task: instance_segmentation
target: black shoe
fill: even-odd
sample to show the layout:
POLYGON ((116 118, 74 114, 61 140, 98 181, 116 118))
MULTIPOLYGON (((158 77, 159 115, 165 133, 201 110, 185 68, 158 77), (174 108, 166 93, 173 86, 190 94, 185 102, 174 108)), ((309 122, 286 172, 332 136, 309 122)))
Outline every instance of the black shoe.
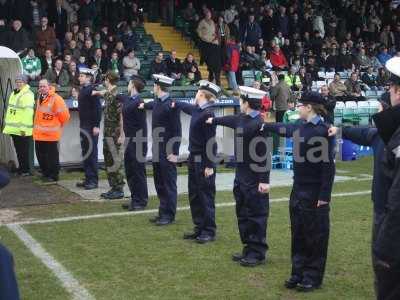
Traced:
POLYGON ((76 187, 81 188, 85 188, 86 184, 87 185, 86 181, 81 181, 76 183, 76 187))
POLYGON ((56 179, 45 177, 47 178, 43 178, 42 180, 42 184, 45 185, 53 185, 57 184, 57 180, 56 179))
POLYGON ((239 261, 241 266, 250 267, 255 267, 259 265, 265 264, 265 259, 260 259, 249 257, 244 257, 239 261))
POLYGON ((297 284, 297 291, 304 292, 310 292, 314 291, 314 290, 319 288, 321 286, 313 284, 307 281, 305 281, 303 280, 302 282, 297 284))
POLYGON ((284 286, 288 289, 295 289, 297 286, 301 281, 301 279, 299 277, 295 276, 291 276, 287 281, 286 279, 284 286))
POLYGON ((154 223, 155 223, 161 218, 158 216, 156 216, 151 218, 150 217, 149 222, 154 223))
POLYGON ((87 183, 84 187, 85 190, 91 190, 96 189, 98 188, 98 184, 96 183, 87 183))
POLYGON ((105 198, 110 194, 114 191, 113 190, 109 190, 108 192, 101 193, 100 196, 101 198, 105 198))
POLYGON ((143 210, 147 207, 142 205, 136 204, 122 204, 122 208, 129 211, 138 211, 143 210))
POLYGON ((186 232, 188 233, 184 233, 183 238, 183 239, 188 240, 195 240, 199 235, 199 233, 197 232, 186 232))
POLYGON ((242 253, 236 253, 232 255, 232 259, 234 262, 238 262, 245 257, 242 253))
POLYGON ((215 237, 214 236, 204 235, 200 235, 196 238, 196 242, 200 244, 204 244, 215 241, 215 237))
POLYGON ((104 196, 103 197, 104 199, 111 200, 120 199, 124 198, 124 193, 121 191, 114 191, 116 190, 112 191, 104 196))
POLYGON ((155 223, 155 225, 160 226, 164 226, 172 224, 174 221, 170 219, 164 218, 159 218, 155 223))

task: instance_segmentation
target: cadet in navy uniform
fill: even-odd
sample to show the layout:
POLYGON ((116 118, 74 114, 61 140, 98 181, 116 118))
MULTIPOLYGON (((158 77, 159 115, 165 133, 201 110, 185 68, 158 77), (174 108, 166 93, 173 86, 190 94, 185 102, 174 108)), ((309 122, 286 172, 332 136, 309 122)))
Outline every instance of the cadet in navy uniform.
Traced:
POLYGON ((266 252, 268 248, 266 236, 267 225, 267 221, 269 213, 269 180, 270 168, 267 164, 268 158, 267 146, 265 140, 261 139, 262 135, 260 128, 263 124, 263 120, 260 114, 261 102, 266 93, 260 90, 248 87, 239 87, 241 94, 240 104, 241 114, 236 115, 212 118, 208 119, 206 123, 225 126, 235 129, 235 135, 236 141, 243 141, 236 145, 235 153, 236 155, 236 171, 233 192, 236 202, 236 211, 241 241, 244 245, 242 252, 233 255, 232 259, 244 266, 248 266, 252 267, 265 263, 266 252))
MULTIPOLYGON (((14 270, 14 263, 12 255, 7 248, 0 244, 0 300, 16 300, 20 299, 19 294, 17 282, 14 270)), ((8 184, 10 179, 8 173, 4 170, 0 169, 0 190, 8 184)))
POLYGON ((386 62, 386 68, 392 75, 390 82, 390 107, 374 115, 373 120, 376 126, 379 135, 385 146, 384 152, 380 160, 386 182, 381 181, 382 185, 379 188, 386 189, 386 193, 380 195, 383 206, 379 228, 377 228, 375 242, 373 245, 374 268, 376 283, 376 296, 378 300, 389 300, 400 299, 400 199, 399 195, 400 187, 400 57, 394 57, 386 62))
POLYGON ((80 68, 79 80, 81 87, 78 98, 78 105, 80 125, 80 135, 83 160, 83 166, 85 174, 85 179, 81 182, 76 183, 77 187, 81 187, 87 190, 96 189, 98 186, 98 139, 100 131, 100 125, 102 113, 101 103, 99 97, 93 94, 94 89, 94 85, 91 84, 94 76, 94 71, 86 68, 80 68))
POLYGON ((154 86, 154 93, 157 100, 144 104, 145 109, 152 109, 152 147, 153 173, 155 186, 160 203, 158 215, 150 219, 150 222, 154 223, 159 226, 171 224, 175 219, 177 200, 177 172, 176 165, 179 152, 181 133, 181 125, 179 111, 171 107, 172 100, 168 92, 168 88, 173 85, 173 79, 163 75, 154 74, 153 77, 155 81, 154 86))
POLYGON ((123 208, 131 211, 144 209, 147 205, 148 201, 148 193, 146 175, 146 167, 145 167, 147 151, 147 132, 146 111, 139 108, 142 102, 139 94, 143 89, 145 85, 145 81, 139 76, 133 75, 129 82, 128 89, 129 97, 122 97, 122 107, 123 127, 126 143, 127 144, 124 157, 126 177, 131 194, 131 200, 130 204, 124 204, 123 208))
POLYGON ((328 137, 328 126, 323 120, 322 115, 326 114, 324 97, 315 92, 303 93, 298 105, 301 122, 295 124, 267 123, 263 125, 262 131, 278 133, 282 136, 294 138, 294 180, 292 192, 290 198, 290 210, 292 245, 292 273, 290 278, 285 282, 285 286, 290 289, 296 288, 301 291, 311 291, 322 284, 326 264, 330 226, 329 217, 331 194, 335 174, 334 155, 334 137, 328 137))
POLYGON ((189 133, 189 150, 190 154, 188 160, 188 184, 189 200, 194 228, 193 232, 184 234, 184 239, 195 240, 199 243, 206 243, 214 240, 216 234, 215 211, 215 160, 217 152, 217 145, 215 140, 216 130, 215 125, 206 124, 206 119, 215 117, 212 107, 215 100, 221 90, 218 86, 205 80, 199 82, 200 86, 195 98, 196 104, 194 105, 183 102, 174 102, 173 105, 187 114, 191 115, 191 119, 189 133))

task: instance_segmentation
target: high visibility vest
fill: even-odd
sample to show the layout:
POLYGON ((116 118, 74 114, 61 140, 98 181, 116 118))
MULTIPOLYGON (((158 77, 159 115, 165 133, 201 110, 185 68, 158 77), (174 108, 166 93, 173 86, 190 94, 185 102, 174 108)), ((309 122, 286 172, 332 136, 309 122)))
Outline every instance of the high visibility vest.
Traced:
POLYGON ((36 110, 34 122, 33 139, 36 141, 60 141, 64 125, 69 121, 70 117, 69 110, 64 101, 63 98, 56 94, 53 86, 50 90, 49 95, 44 99, 42 101, 38 100, 36 110))
POLYGON ((3 134, 16 135, 20 136, 22 131, 27 136, 32 136, 33 124, 33 118, 35 101, 33 92, 30 89, 29 85, 25 85, 18 93, 12 92, 9 98, 6 114, 4 121, 5 127, 4 125, 3 134))

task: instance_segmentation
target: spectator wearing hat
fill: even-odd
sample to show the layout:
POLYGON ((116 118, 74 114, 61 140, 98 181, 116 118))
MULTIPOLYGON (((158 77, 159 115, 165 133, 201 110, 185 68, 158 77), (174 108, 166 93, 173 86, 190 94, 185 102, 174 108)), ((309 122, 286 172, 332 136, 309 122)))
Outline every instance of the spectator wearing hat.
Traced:
POLYGON ((23 176, 27 176, 31 175, 31 172, 29 156, 29 148, 32 143, 32 137, 33 119, 35 102, 34 95, 27 83, 28 79, 26 75, 18 75, 15 80, 15 85, 16 87, 11 93, 8 100, 8 104, 4 120, 4 125, 3 134, 7 134, 11 136, 17 156, 19 166, 18 173, 23 176))
POLYGON ((193 240, 202 244, 214 241, 216 234, 215 211, 215 194, 216 190, 215 186, 216 166, 214 159, 217 154, 217 145, 215 140, 216 130, 215 126, 206 124, 206 119, 214 117, 213 104, 221 90, 218 86, 208 81, 203 80, 199 82, 200 86, 195 97, 195 105, 182 102, 175 102, 171 105, 176 108, 191 116, 189 136, 188 181, 189 199, 194 227, 192 232, 184 234, 184 239, 193 240))
POLYGON ((125 173, 128 186, 131 193, 131 200, 129 204, 125 204, 121 207, 130 211, 141 210, 147 206, 148 202, 148 191, 146 173, 147 137, 147 130, 146 111, 139 107, 143 102, 140 95, 145 86, 145 82, 143 78, 133 75, 130 80, 128 86, 128 96, 122 97, 123 139, 125 140, 126 148, 124 158, 125 173))
POLYGON ((35 56, 35 50, 32 48, 30 48, 27 55, 21 60, 22 62, 24 73, 28 78, 28 81, 34 80, 33 81, 38 79, 40 75, 42 70, 41 66, 41 62, 39 58, 35 56))
POLYGON ((261 138, 262 134, 260 130, 263 120, 260 113, 261 101, 266 93, 260 90, 249 87, 244 87, 240 86, 240 108, 242 113, 236 115, 212 118, 207 119, 208 124, 225 126, 235 130, 235 136, 242 141, 241 149, 235 151, 236 155, 236 168, 233 192, 236 202, 236 212, 240 236, 243 247, 241 252, 233 254, 232 260, 239 263, 241 266, 254 267, 265 263, 265 259, 268 248, 266 232, 269 209, 269 183, 270 167, 267 163, 266 157, 268 156, 266 143, 262 142, 254 144, 254 140, 261 138), (260 158, 255 161, 254 157, 260 158), (250 154, 253 149, 255 153, 250 154))
POLYGON ((181 134, 181 125, 179 111, 171 107, 172 100, 168 92, 168 88, 172 86, 174 79, 163 75, 152 74, 155 81, 154 86, 155 101, 149 102, 143 106, 147 109, 152 109, 152 130, 153 152, 152 159, 154 179, 155 186, 160 203, 158 215, 149 220, 157 226, 164 226, 173 223, 175 219, 177 202, 177 184, 176 186, 177 174, 176 165, 179 153, 181 134))
POLYGON ((289 204, 292 236, 292 270, 290 278, 284 283, 288 289, 297 289, 301 291, 311 291, 322 286, 327 256, 330 226, 329 219, 329 206, 335 173, 334 159, 335 155, 335 143, 333 137, 328 137, 328 126, 322 119, 326 114, 325 101, 320 94, 313 92, 303 93, 298 105, 299 114, 302 121, 294 124, 268 123, 263 124, 262 131, 266 133, 275 133, 285 137, 298 137, 293 141, 298 145, 301 156, 294 159, 294 182, 289 204), (316 148, 321 149, 321 139, 326 140, 328 147, 324 147, 322 155, 318 158, 308 154, 316 148), (314 217, 318 214, 318 223, 314 217))

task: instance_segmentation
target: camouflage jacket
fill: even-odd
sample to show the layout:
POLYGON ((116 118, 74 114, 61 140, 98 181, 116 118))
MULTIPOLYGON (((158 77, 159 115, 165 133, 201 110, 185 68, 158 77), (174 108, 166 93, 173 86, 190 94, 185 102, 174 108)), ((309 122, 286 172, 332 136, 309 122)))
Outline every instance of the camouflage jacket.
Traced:
POLYGON ((121 124, 120 120, 121 116, 121 103, 118 101, 117 96, 118 91, 116 86, 111 91, 107 91, 104 96, 105 103, 104 114, 104 137, 112 137, 119 138, 121 131, 121 124))

